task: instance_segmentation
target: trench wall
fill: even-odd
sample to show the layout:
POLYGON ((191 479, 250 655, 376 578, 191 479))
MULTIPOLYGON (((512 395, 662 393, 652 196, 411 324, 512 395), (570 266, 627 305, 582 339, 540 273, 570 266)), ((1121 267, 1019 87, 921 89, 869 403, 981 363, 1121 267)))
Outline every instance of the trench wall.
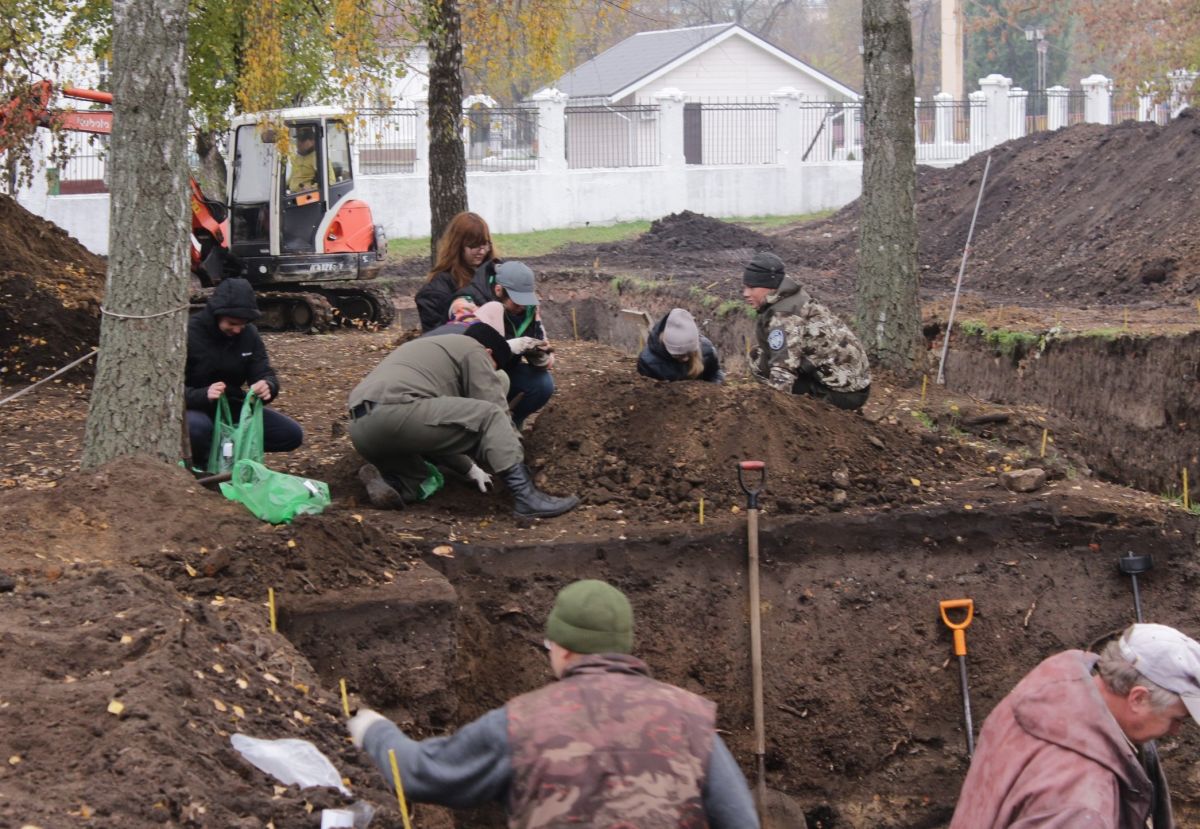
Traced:
POLYGON ((1156 493, 1181 490, 1181 469, 1189 469, 1189 481, 1195 481, 1200 466, 1200 332, 1181 336, 1085 336, 1048 342, 1025 353, 1004 354, 976 338, 955 339, 946 362, 947 388, 1001 404, 1037 404, 1070 419, 1078 430, 1081 447, 1094 471, 1106 479, 1156 493))

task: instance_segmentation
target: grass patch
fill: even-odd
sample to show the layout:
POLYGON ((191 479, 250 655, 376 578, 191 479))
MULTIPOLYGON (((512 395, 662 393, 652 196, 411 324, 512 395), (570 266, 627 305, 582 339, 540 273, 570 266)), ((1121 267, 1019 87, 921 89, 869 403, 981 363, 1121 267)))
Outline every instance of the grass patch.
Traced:
POLYGON ((750 319, 755 319, 757 315, 756 311, 747 304, 744 300, 736 299, 729 299, 719 304, 715 311, 715 315, 719 317, 724 317, 731 314, 743 313, 750 319))
POLYGON ((915 410, 911 412, 912 417, 918 421, 924 427, 931 430, 936 430, 936 425, 932 417, 924 411, 915 410))
POLYGON ((738 217, 723 220, 738 224, 754 229, 768 229, 797 224, 801 224, 821 220, 833 215, 837 211, 830 209, 811 213, 776 216, 760 216, 738 217))
POLYGON ((660 280, 648 279, 626 275, 618 275, 611 278, 609 282, 610 287, 615 293, 620 294, 626 292, 650 292, 658 290, 668 283, 660 280))
POLYGON ((1032 332, 989 328, 982 322, 971 320, 964 320, 959 325, 959 330, 966 336, 978 338, 994 348, 999 353, 1017 359, 1035 350, 1041 349, 1045 343, 1045 335, 1032 332))
MULTIPOLYGON (((517 259, 548 254, 574 243, 593 244, 622 241, 634 238, 648 230, 650 225, 649 221, 634 221, 602 226, 590 225, 582 227, 564 228, 513 234, 493 234, 494 243, 502 258, 517 259)), ((429 255, 430 237, 418 237, 401 239, 390 239, 388 247, 389 256, 404 258, 429 255)))

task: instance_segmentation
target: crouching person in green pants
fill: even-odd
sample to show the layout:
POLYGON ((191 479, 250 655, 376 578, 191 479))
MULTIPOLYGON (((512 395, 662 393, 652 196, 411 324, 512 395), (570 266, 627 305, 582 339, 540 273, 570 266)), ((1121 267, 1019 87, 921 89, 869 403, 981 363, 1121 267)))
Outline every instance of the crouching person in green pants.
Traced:
POLYGON ((422 338, 406 342, 391 353, 354 388, 349 397, 350 423, 348 431, 355 448, 368 462, 358 473, 375 505, 399 507, 428 497, 440 487, 441 475, 434 462, 470 478, 483 492, 492 479, 474 460, 492 469, 512 492, 517 516, 551 518, 569 511, 579 503, 577 496, 553 497, 536 489, 524 460, 523 449, 507 405, 503 369, 513 357, 505 337, 485 323, 469 325, 463 335, 422 338))

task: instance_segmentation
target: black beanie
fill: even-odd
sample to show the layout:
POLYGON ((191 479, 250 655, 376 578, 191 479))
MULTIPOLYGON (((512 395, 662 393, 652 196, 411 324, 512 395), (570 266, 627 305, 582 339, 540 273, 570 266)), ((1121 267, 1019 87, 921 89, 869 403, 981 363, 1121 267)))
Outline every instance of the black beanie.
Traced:
POLYGON ((506 339, 490 325, 484 322, 475 322, 467 327, 463 333, 466 336, 472 338, 491 351, 498 369, 505 369, 514 357, 506 339))
POLYGON ((231 317, 253 322, 262 316, 257 306, 256 296, 253 286, 244 278, 229 278, 219 282, 206 305, 214 317, 231 317))
POLYGON ((759 287, 778 288, 785 275, 785 267, 783 261, 776 255, 768 251, 759 251, 746 267, 743 274, 743 284, 748 287, 759 287))

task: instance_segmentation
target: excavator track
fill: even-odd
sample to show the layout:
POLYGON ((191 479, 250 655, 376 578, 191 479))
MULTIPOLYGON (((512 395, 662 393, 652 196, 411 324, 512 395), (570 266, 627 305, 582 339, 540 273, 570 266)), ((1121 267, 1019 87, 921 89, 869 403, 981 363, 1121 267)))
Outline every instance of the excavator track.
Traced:
POLYGON ((327 298, 319 293, 308 291, 296 292, 270 291, 257 293, 257 299, 262 316, 255 323, 260 330, 273 331, 295 331, 311 333, 325 332, 337 324, 334 308, 327 298))
POLYGON ((332 305, 336 324, 374 330, 386 328, 395 320, 396 313, 391 293, 382 287, 356 282, 345 284, 345 287, 329 285, 305 285, 307 290, 320 292, 332 305))

